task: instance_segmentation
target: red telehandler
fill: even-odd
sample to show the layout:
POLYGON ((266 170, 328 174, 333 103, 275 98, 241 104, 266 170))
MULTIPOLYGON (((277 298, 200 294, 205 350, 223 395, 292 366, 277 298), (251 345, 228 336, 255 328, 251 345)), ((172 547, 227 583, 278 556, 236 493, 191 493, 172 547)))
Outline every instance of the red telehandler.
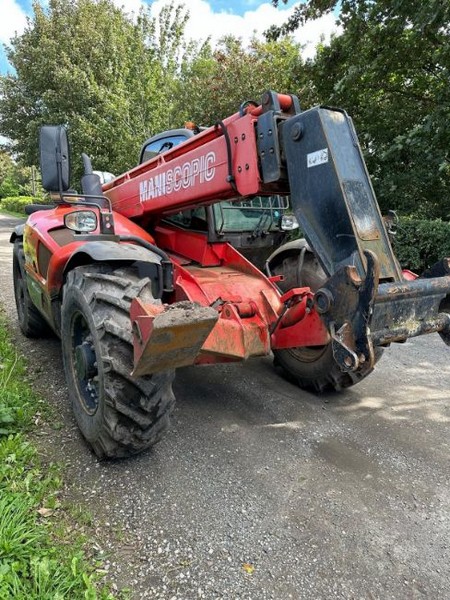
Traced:
POLYGON ((172 382, 176 367, 237 361, 273 353, 277 365, 302 387, 320 391, 329 388, 340 389, 355 384, 372 371, 385 346, 434 331, 450 346, 450 260, 443 259, 418 278, 406 280, 394 255, 365 166, 351 119, 341 110, 322 107, 301 111, 297 97, 266 91, 260 104, 244 102, 237 113, 157 154, 102 187, 86 154, 80 193, 70 190, 68 142, 64 127, 44 126, 41 131, 40 148, 43 185, 56 199, 52 206, 30 205, 28 221, 12 232, 15 297, 22 333, 33 338, 52 330, 61 338, 64 368, 73 410, 83 436, 100 458, 129 456, 153 445, 166 427, 174 404, 172 382), (306 240, 281 246, 266 263, 266 274, 245 256, 209 218, 211 205, 239 203, 242 246, 260 247, 277 240, 273 224, 283 212, 274 209, 273 198, 288 197, 306 240), (261 209, 255 223, 254 198, 260 199, 261 209))

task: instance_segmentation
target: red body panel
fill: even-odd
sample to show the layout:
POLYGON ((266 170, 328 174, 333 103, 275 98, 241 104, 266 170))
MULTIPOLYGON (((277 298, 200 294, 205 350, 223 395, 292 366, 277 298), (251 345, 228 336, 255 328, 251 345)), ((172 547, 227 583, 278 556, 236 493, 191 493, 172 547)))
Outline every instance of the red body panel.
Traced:
MULTIPOLYGON (((231 145, 232 171, 235 177, 235 189, 228 179, 228 151, 222 131, 219 127, 213 127, 189 139, 163 154, 153 158, 103 186, 104 193, 109 197, 115 210, 129 217, 137 217, 143 215, 167 215, 187 208, 210 204, 222 200, 275 192, 273 183, 270 188, 265 189, 259 175, 257 157, 256 138, 254 130, 256 118, 252 113, 242 116, 237 114, 225 120, 231 145)), ((278 183, 277 193, 288 193, 287 183, 278 183)))
MULTIPOLYGON (((314 309, 306 308, 306 296, 290 297, 287 301, 281 294, 275 284, 227 243, 208 243, 206 234, 189 231, 161 222, 161 217, 184 209, 213 203, 223 199, 240 199, 247 196, 288 192, 288 183, 282 182, 265 187, 259 176, 255 126, 261 108, 251 108, 242 115, 237 113, 224 121, 229 143, 222 126, 212 127, 104 185, 103 190, 114 208, 115 234, 132 235, 156 245, 167 252, 174 265, 174 292, 165 297, 171 303, 186 300, 217 309, 219 317, 203 344, 201 352, 196 358, 197 363, 236 360, 268 354, 271 347, 280 348, 328 343, 328 335, 314 309), (152 222, 155 238, 129 219, 143 217, 143 222, 152 222), (230 181, 230 170, 234 175, 234 181, 230 181)), ((74 252, 89 241, 79 241, 64 225, 64 215, 73 210, 83 210, 83 205, 60 206, 52 210, 33 213, 28 220, 24 237, 27 259, 26 270, 41 292, 43 310, 51 321, 50 300, 59 296, 67 264, 74 252)), ((141 325, 140 332, 151 339, 152 321, 155 317, 154 305, 140 305, 133 308, 141 325)), ((289 109, 291 97, 279 97, 284 109, 289 109)), ((140 347, 147 341, 139 339, 140 347)))
MULTIPOLYGON (((29 216, 25 227, 24 240, 27 272, 42 288, 46 295, 53 297, 59 293, 63 280, 63 273, 69 259, 76 250, 86 243, 86 241, 76 241, 70 231, 64 227, 64 215, 75 210, 80 210, 84 208, 79 205, 75 206, 61 205, 52 210, 38 211, 29 216), (45 268, 40 264, 39 257, 43 253, 41 245, 50 253, 50 259, 45 268), (59 230, 66 233, 66 243, 62 244, 58 240, 56 232, 59 230)), ((118 213, 114 215, 116 233, 120 235, 135 235, 151 243, 155 243, 153 237, 139 226, 118 213)))

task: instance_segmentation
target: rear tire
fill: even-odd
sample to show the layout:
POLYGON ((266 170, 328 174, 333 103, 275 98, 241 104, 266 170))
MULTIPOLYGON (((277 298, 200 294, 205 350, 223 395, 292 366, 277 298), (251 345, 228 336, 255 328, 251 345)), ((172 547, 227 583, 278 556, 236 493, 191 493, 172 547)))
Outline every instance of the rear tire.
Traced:
POLYGON ((13 273, 14 293, 19 325, 22 332, 25 336, 31 338, 48 337, 51 333, 51 329, 47 322, 35 306, 32 301, 28 291, 24 267, 25 263, 25 258, 22 239, 14 241, 13 258, 13 273))
MULTIPOLYGON (((298 384, 301 388, 320 393, 330 390, 338 391, 356 384, 367 376, 371 371, 362 374, 341 371, 334 358, 331 343, 318 347, 301 347, 278 350, 273 350, 275 368, 280 374, 290 381, 298 384)), ((317 291, 325 282, 327 278, 316 258, 311 252, 306 252, 301 273, 301 286, 310 287, 313 292, 317 291)), ((286 265, 285 261, 299 261, 298 257, 291 256, 272 269, 274 274, 279 274, 296 272, 291 265, 286 265)), ((379 360, 383 352, 382 348, 375 348, 375 363, 379 360)), ((283 281, 280 286, 284 293, 293 286, 287 284, 283 281)))
POLYGON ((93 265, 76 268, 69 273, 64 288, 62 310, 62 348, 65 372, 74 414, 81 432, 99 458, 113 458, 129 456, 150 448, 158 441, 169 423, 169 418, 174 406, 174 396, 172 390, 174 371, 166 371, 147 376, 132 378, 130 374, 133 368, 133 355, 131 321, 129 315, 130 302, 135 296, 147 303, 161 303, 153 298, 149 280, 139 278, 136 270, 130 267, 113 270, 109 265, 93 265))

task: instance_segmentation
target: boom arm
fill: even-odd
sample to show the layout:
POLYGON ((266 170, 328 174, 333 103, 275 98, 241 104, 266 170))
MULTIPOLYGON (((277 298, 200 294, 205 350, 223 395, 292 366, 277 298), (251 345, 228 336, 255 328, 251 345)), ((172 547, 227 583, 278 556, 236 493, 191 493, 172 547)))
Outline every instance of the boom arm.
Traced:
POLYGON ((319 106, 301 113, 296 97, 265 92, 261 106, 250 106, 161 155, 153 158, 103 187, 115 210, 129 217, 144 215, 160 217, 188 208, 256 195, 290 194, 292 207, 307 239, 330 280, 314 296, 314 306, 331 335, 335 359, 343 370, 360 371, 371 369, 374 363, 373 345, 384 345, 423 333, 439 331, 445 342, 450 345, 450 314, 439 311, 449 301, 450 275, 442 271, 441 277, 405 283, 386 232, 351 120, 344 111, 319 106))
POLYGON ((293 209, 310 244, 314 249, 326 273, 332 276, 342 265, 354 262, 361 277, 365 271, 364 251, 370 250, 378 256, 383 280, 401 280, 401 275, 390 246, 351 121, 344 111, 321 108, 300 112, 297 98, 268 92, 264 95, 262 105, 236 114, 110 182, 104 188, 116 211, 133 218, 143 215, 161 216, 227 199, 240 199, 252 195, 290 194, 293 209))
MULTIPOLYGON (((256 126, 263 107, 251 107, 249 111, 237 113, 160 155, 151 159, 105 185, 103 189, 112 202, 115 210, 129 217, 136 217, 142 215, 168 215, 187 208, 210 204, 226 199, 240 199, 247 196, 281 193, 285 194, 289 193, 289 186, 286 177, 280 178, 277 182, 265 183, 260 174, 256 132, 256 126)), ((277 95, 280 100, 280 118, 286 119, 294 113, 294 107, 298 102, 294 97, 277 95)))

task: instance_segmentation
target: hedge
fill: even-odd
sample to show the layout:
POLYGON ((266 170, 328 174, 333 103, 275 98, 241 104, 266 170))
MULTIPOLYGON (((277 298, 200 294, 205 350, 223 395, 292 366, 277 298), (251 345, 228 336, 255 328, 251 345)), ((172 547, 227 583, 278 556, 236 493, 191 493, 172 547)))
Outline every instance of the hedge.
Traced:
POLYGON ((43 203, 45 204, 48 200, 42 198, 30 196, 9 196, 11 197, 6 197, 0 200, 0 208, 9 211, 18 213, 25 214, 25 206, 30 204, 43 203))
POLYGON ((445 257, 450 257, 450 222, 438 220, 429 220, 417 219, 406 217, 400 217, 398 228, 394 243, 394 251, 402 267, 407 268, 419 274, 439 260, 445 257))

